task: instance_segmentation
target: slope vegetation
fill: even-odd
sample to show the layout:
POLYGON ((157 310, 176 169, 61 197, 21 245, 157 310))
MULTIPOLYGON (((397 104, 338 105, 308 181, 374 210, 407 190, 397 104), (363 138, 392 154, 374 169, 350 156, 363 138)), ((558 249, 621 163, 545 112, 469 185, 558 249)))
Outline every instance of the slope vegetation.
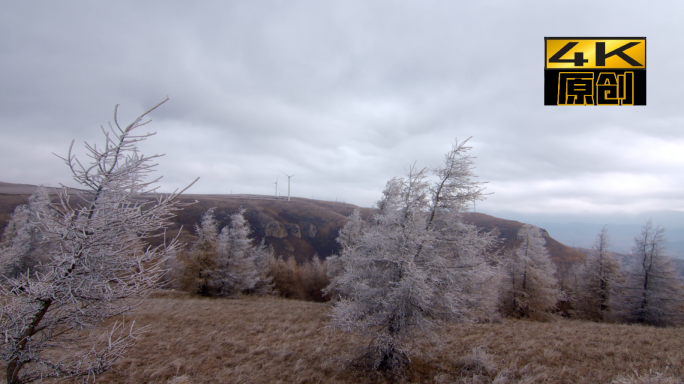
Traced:
MULTIPOLYGON (((345 225, 347 218, 357 206, 345 203, 299 198, 293 198, 290 202, 269 196, 255 195, 206 195, 182 195, 181 200, 185 202, 197 202, 178 212, 176 222, 172 229, 181 230, 180 239, 184 242, 190 244, 196 240, 194 226, 209 208, 216 207, 216 217, 222 227, 228 223, 228 216, 241 208, 246 209, 245 216, 253 231, 253 235, 258 242, 264 239, 275 248, 276 254, 286 257, 293 256, 299 262, 310 260, 316 254, 323 258, 340 251, 336 240, 339 230, 345 225)), ((480 213, 464 213, 464 220, 488 231, 494 231, 501 240, 501 247, 506 248, 516 247, 520 242, 516 234, 524 223, 502 219, 480 213)), ((28 203, 28 198, 36 186, 4 183, 0 183, 0 228, 4 228, 14 208, 18 205, 28 203)), ((548 248, 553 260, 564 274, 575 263, 584 262, 584 254, 558 242, 545 232, 548 248)), ((369 208, 360 208, 364 217, 371 215, 373 210, 369 208)))

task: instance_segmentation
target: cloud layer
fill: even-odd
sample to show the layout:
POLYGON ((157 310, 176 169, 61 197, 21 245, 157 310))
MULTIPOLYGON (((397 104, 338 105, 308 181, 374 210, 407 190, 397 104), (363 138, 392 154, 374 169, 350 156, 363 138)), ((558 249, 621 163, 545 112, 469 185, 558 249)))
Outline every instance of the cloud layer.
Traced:
POLYGON ((292 195, 373 205, 386 181, 416 161, 419 166, 437 166, 455 138, 470 138, 478 174, 494 194, 478 206, 478 211, 568 214, 636 214, 653 211, 684 210, 682 170, 684 166, 684 114, 678 104, 684 97, 680 70, 683 66, 681 5, 618 1, 573 3, 488 1, 472 3, 440 1, 344 1, 176 2, 16 2, 0 6, 0 160, 3 165, 0 180, 18 183, 71 183, 67 168, 50 153, 65 154, 71 140, 101 143, 99 127, 112 120, 113 105, 121 103, 119 121, 127 122, 168 95, 171 100, 154 114, 150 129, 159 133, 141 146, 144 154, 165 153, 159 164, 163 190, 174 190, 201 176, 192 193, 273 193, 276 177, 282 194, 288 193, 284 173, 292 174, 292 195), (547 36, 646 36, 648 44, 648 106, 628 108, 543 107, 543 38, 547 36))

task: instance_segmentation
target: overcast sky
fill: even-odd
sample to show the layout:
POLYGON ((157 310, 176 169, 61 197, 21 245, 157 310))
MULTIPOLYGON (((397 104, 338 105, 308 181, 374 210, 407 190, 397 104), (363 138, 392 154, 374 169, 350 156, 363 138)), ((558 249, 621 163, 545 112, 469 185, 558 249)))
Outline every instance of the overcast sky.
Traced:
POLYGON ((416 161, 419 166, 439 166, 454 140, 471 139, 477 174, 493 194, 476 209, 510 219, 532 215, 565 220, 647 217, 655 212, 684 211, 684 75, 684 3, 629 1, 574 2, 526 1, 308 1, 106 1, 3 1, 0 10, 0 182, 73 185, 67 167, 50 153, 65 155, 73 138, 82 155, 82 142, 103 143, 99 126, 112 121, 114 105, 121 104, 119 120, 126 123, 167 96, 171 99, 153 114, 147 130, 159 132, 141 146, 143 154, 165 153, 158 166, 162 189, 168 191, 202 178, 189 192, 273 194, 277 177, 281 194, 287 194, 287 179, 279 170, 292 174, 292 195, 372 206, 388 180, 416 161), (544 36, 645 36, 647 40, 647 107, 543 107, 544 36))

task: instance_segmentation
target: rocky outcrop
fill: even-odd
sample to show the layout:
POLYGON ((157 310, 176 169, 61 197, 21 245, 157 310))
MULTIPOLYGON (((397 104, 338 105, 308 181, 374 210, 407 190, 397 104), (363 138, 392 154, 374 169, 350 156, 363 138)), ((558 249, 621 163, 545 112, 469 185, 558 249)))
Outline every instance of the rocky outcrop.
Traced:
POLYGON ((284 227, 279 223, 274 221, 267 223, 265 230, 265 236, 269 236, 278 238, 282 238, 286 237, 288 233, 285 227, 284 227))
POLYGON ((316 237, 317 231, 317 229, 314 224, 307 224, 305 232, 308 237, 316 237))
POLYGON ((301 237, 300 227, 298 225, 294 224, 290 224, 286 225, 287 232, 291 235, 298 238, 302 238, 301 237))
POLYGON ((284 238, 290 235, 301 239, 301 234, 300 227, 296 224, 282 224, 276 221, 272 221, 267 224, 265 228, 265 236, 280 238, 284 238))

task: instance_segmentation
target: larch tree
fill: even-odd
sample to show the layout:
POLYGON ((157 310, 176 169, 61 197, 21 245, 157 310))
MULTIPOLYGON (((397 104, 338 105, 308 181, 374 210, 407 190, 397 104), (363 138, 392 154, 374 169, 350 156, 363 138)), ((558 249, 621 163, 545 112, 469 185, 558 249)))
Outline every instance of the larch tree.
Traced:
POLYGON ((274 289, 275 285, 271 267, 276 259, 274 250, 271 244, 267 244, 263 238, 259 244, 253 246, 251 253, 253 262, 255 263, 257 271, 257 280, 254 286, 250 291, 260 295, 267 295, 274 294, 274 289))
POLYGON ((572 301, 578 317, 596 321, 606 321, 614 316, 613 305, 617 298, 619 284, 623 281, 622 272, 619 264, 609 253, 609 236, 607 228, 603 227, 597 236, 592 250, 583 264, 578 267, 575 272, 577 282, 572 294, 572 301))
POLYGON ((188 260, 183 265, 185 272, 191 275, 186 289, 202 295, 218 295, 221 286, 218 268, 218 247, 219 225, 214 214, 215 208, 210 208, 202 217, 199 224, 195 224, 195 231, 198 237, 191 247, 188 260))
POLYGON ((50 201, 47 191, 42 185, 29 198, 29 204, 21 205, 16 207, 4 231, 0 245, 0 279, 11 277, 16 278, 27 271, 36 269, 41 261, 46 261, 49 244, 40 230, 38 213, 45 210, 50 201))
POLYGON ((523 317, 538 316, 553 309, 557 304, 560 293, 555 275, 556 269, 545 246, 546 242, 543 236, 541 229, 532 225, 526 224, 518 231, 518 238, 523 241, 514 251, 508 253, 507 261, 503 267, 506 279, 502 287, 502 293, 501 297, 503 314, 523 317))
POLYGON ((255 291, 262 294, 270 293, 272 277, 268 276, 268 260, 273 256, 271 248, 267 247, 263 242, 259 245, 254 245, 253 240, 249 238, 251 231, 249 224, 244 217, 245 209, 241 209, 230 216, 230 224, 222 229, 218 239, 218 267, 221 278, 221 294, 228 295, 243 292, 255 291))
POLYGON ((628 322, 647 324, 661 326, 677 325, 684 322, 684 288, 671 259, 665 255, 665 229, 659 225, 654 227, 649 220, 642 228, 640 236, 635 237, 631 253, 637 258, 627 274, 627 286, 625 290, 626 294, 624 300, 624 314, 628 322))
POLYGON ((164 271, 160 266, 180 245, 176 239, 167 241, 165 229, 182 205, 177 199, 179 193, 156 195, 153 185, 157 180, 145 180, 156 164, 151 163, 157 156, 146 157, 137 152, 137 144, 153 134, 136 135, 136 129, 148 123, 141 120, 162 103, 160 103, 123 128, 118 125, 115 107, 114 124, 107 132, 104 128, 105 144, 101 147, 85 145, 92 163, 83 165, 72 153, 73 141, 67 157, 62 158, 72 172, 74 180, 86 190, 73 196, 64 186, 54 203, 41 202, 29 216, 29 221, 38 228, 42 237, 50 244, 48 254, 40 256, 40 268, 29 268, 17 276, 8 278, 0 283, 0 295, 2 302, 0 309, 0 358, 6 362, 6 383, 19 384, 47 378, 80 376, 89 380, 108 369, 132 342, 139 331, 118 322, 99 340, 95 339, 87 349, 82 347, 89 342, 86 331, 113 316, 123 314, 140 303, 159 283, 164 271), (151 246, 145 241, 156 236, 165 236, 160 246, 151 246))
POLYGON ((488 251, 496 242, 495 237, 463 222, 460 215, 476 200, 484 199, 482 183, 473 181, 472 159, 464 153, 471 148, 466 146, 466 141, 455 144, 445 157, 445 165, 432 170, 437 180, 427 181, 426 169, 418 170, 412 165, 405 178, 392 178, 387 184, 375 215, 364 221, 359 212, 353 212, 338 239, 342 249, 339 256, 328 257, 328 269, 331 282, 325 292, 334 298, 332 325, 345 331, 358 332, 372 342, 361 360, 372 369, 390 371, 399 369, 410 361, 409 345, 417 331, 429 336, 434 335, 433 330, 444 321, 459 321, 488 316, 492 313, 497 292, 497 275, 488 251))
POLYGON ((269 293, 272 287, 271 281, 272 277, 268 276, 269 268, 269 259, 273 257, 272 249, 263 243, 255 245, 249 237, 251 230, 242 210, 230 215, 230 224, 219 231, 219 224, 215 217, 215 209, 211 208, 202 216, 201 225, 195 226, 199 238, 193 245, 185 266, 189 272, 196 275, 192 283, 191 290, 203 295, 216 296, 228 296, 241 293, 256 292, 263 294, 269 293))

